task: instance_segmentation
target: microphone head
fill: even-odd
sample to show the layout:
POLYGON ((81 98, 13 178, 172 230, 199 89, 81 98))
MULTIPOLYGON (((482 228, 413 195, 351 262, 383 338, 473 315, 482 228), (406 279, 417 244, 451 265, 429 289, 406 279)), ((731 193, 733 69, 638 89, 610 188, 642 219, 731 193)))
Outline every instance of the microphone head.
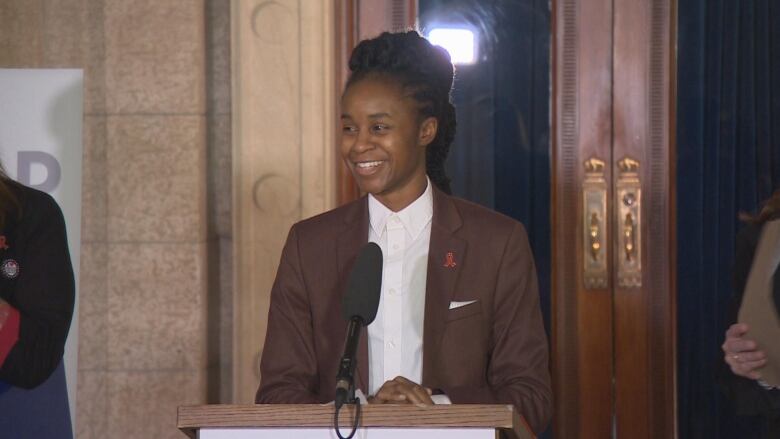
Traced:
POLYGON ((363 247, 356 260, 349 276, 345 295, 342 301, 342 314, 347 321, 356 316, 360 317, 366 326, 373 322, 377 314, 381 290, 383 262, 383 257, 380 247, 375 243, 370 242, 363 247))

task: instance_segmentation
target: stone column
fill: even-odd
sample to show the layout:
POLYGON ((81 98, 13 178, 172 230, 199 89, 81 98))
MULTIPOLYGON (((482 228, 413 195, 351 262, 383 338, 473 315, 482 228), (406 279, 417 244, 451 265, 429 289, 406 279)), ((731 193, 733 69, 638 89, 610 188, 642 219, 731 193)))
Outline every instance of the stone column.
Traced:
POLYGON ((232 0, 233 146, 235 291, 234 314, 233 397, 236 402, 252 403, 259 381, 258 366, 264 340, 270 292, 287 232, 294 222, 332 208, 335 204, 334 163, 335 158, 336 96, 333 59, 335 54, 333 2, 288 0, 232 0))
POLYGON ((0 67, 64 67, 85 69, 85 88, 83 208, 80 302, 79 357, 76 430, 78 438, 131 437, 182 437, 175 426, 176 405, 206 402, 206 280, 208 259, 206 249, 206 130, 204 0, 3 0, 0 4, 0 67))
MULTIPOLYGON (((85 350, 93 346, 100 359, 91 364, 83 359, 78 404, 80 416, 77 421, 79 437, 181 437, 175 426, 176 405, 206 402, 206 189, 205 167, 206 137, 204 1, 200 0, 103 0, 102 5, 103 54, 87 54, 102 66, 104 101, 89 111, 103 137, 95 148, 102 154, 103 181, 94 183, 104 205, 104 254, 92 255, 95 276, 106 276, 102 295, 85 290, 82 297, 95 293, 95 320, 101 327, 82 331, 82 337, 95 337, 96 341, 81 340, 85 350), (95 425, 104 416, 104 428, 95 425)), ((82 328, 92 325, 91 313, 82 314, 82 328)))

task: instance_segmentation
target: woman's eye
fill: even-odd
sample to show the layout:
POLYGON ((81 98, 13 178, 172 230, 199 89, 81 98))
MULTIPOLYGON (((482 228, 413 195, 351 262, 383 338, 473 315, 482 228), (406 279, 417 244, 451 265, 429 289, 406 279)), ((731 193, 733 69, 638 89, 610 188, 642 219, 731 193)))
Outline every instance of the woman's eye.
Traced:
POLYGON ((388 128, 388 126, 387 125, 379 124, 378 125, 374 125, 372 128, 372 131, 379 133, 386 131, 388 128))
POLYGON ((345 134, 351 134, 356 132, 358 130, 353 126, 343 126, 342 129, 345 134))

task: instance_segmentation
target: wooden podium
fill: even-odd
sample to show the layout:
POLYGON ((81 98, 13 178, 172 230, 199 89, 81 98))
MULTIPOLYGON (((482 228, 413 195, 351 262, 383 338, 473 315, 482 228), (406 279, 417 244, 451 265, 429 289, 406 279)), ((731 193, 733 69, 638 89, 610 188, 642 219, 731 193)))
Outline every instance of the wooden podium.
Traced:
MULTIPOLYGON (((422 438, 471 439, 503 437, 517 439, 529 439, 536 438, 521 416, 509 405, 441 405, 425 406, 403 405, 363 405, 360 427, 354 437, 372 439, 399 438, 409 439, 422 438)), ((217 405, 183 406, 178 408, 177 427, 191 438, 209 439, 320 438, 337 439, 333 426, 334 405, 326 405, 309 404, 305 405, 217 405)), ((345 405, 340 412, 340 433, 346 437, 351 431, 354 418, 354 406, 345 405)))

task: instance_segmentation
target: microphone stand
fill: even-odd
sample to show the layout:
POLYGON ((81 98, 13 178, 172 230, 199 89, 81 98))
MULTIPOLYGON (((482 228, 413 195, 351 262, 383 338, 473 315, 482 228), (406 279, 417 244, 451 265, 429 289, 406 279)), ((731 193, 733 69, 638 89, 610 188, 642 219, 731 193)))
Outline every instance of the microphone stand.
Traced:
POLYGON ((347 332, 347 337, 345 345, 344 353, 341 359, 337 376, 335 401, 334 426, 337 436, 341 439, 351 439, 355 434, 360 421, 361 409, 359 400, 355 398, 354 374, 357 362, 356 356, 360 334, 365 322, 360 316, 353 316, 350 320, 347 332), (339 412, 344 403, 351 404, 355 404, 356 410, 352 431, 347 437, 343 437, 340 432, 339 425, 339 412))

